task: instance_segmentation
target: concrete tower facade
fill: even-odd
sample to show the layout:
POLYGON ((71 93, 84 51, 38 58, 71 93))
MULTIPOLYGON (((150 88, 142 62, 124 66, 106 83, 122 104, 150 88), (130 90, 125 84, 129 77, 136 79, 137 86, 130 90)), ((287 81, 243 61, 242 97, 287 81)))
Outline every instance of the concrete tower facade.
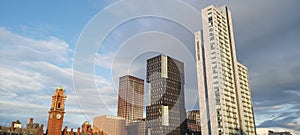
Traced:
POLYGON ((253 110, 252 106, 251 95, 248 78, 247 68, 241 64, 237 62, 233 31, 231 14, 227 7, 224 6, 217 8, 212 5, 202 9, 202 20, 203 30, 195 33, 196 62, 197 66, 198 87, 199 95, 199 102, 201 113, 201 130, 202 134, 209 135, 244 135, 242 134, 252 135, 256 134, 255 129, 253 110))

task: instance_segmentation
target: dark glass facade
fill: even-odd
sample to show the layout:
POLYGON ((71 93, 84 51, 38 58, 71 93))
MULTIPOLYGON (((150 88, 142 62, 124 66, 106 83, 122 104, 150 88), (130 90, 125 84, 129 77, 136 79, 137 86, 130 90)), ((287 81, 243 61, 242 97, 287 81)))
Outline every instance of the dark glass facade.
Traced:
POLYGON ((149 89, 150 105, 146 107, 147 133, 153 135, 161 135, 170 134, 175 135, 184 134, 186 129, 185 119, 186 117, 186 112, 184 98, 184 64, 176 59, 164 55, 160 55, 147 60, 147 82, 149 89))

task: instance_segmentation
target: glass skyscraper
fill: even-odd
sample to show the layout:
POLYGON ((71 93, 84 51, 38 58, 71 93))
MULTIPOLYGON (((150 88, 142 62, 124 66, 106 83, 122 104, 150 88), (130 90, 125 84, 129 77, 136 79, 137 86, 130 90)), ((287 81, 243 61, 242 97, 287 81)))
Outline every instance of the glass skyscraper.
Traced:
POLYGON ((118 116, 121 117, 125 118, 127 122, 134 121, 138 119, 142 119, 143 117, 144 103, 144 80, 130 75, 126 75, 119 78, 119 82, 118 111, 118 116))
POLYGON ((150 104, 146 108, 146 125, 148 135, 164 135, 168 134, 173 135, 179 135, 184 133, 186 129, 185 123, 186 113, 184 98, 184 64, 177 60, 168 56, 160 55, 147 60, 147 83, 149 90, 149 94, 150 104))

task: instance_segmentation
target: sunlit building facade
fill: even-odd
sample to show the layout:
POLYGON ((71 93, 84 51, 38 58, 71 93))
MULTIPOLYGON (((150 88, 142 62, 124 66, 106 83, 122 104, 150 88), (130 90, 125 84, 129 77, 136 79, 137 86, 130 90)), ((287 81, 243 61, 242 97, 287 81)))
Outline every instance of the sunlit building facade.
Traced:
POLYGON ((253 111, 251 93, 248 75, 248 68, 243 65, 239 63, 237 63, 238 69, 238 85, 237 83, 238 88, 239 104, 240 112, 241 118, 242 116, 241 123, 242 123, 241 125, 244 132, 248 134, 255 133, 254 113, 253 111))
POLYGON ((142 119, 143 117, 144 103, 144 80, 130 75, 125 75, 127 76, 120 77, 119 82, 119 87, 118 106, 118 116, 121 117, 125 118, 127 122, 138 119, 142 119))
POLYGON ((103 116, 99 116, 94 118, 93 123, 93 132, 100 133, 106 135, 127 135, 126 127, 126 123, 125 118, 120 117, 116 116, 112 116, 104 115, 103 116))
POLYGON ((202 31, 196 32, 195 37, 196 59, 198 83, 200 114, 200 122, 202 134, 209 135, 256 135, 255 127, 251 95, 249 84, 247 68, 241 64, 237 62, 233 31, 231 14, 227 7, 224 6, 217 8, 212 5, 202 9, 202 23, 203 27, 202 31))
POLYGON ((199 135, 201 134, 200 119, 200 111, 198 110, 191 110, 193 111, 188 111, 187 114, 187 135, 199 135))

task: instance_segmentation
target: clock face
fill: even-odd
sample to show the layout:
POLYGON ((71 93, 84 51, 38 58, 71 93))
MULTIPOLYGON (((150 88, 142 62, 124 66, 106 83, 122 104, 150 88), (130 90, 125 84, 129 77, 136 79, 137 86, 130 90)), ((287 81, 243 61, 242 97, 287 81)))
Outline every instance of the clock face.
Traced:
POLYGON ((62 117, 61 114, 57 114, 56 117, 58 119, 60 119, 62 117))

